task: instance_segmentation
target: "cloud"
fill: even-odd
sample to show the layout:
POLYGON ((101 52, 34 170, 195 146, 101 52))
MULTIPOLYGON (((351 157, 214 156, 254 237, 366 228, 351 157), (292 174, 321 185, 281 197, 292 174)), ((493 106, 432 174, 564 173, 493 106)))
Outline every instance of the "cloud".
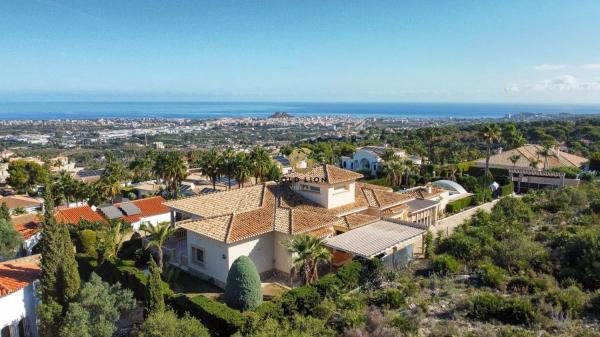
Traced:
POLYGON ((600 69, 600 64, 585 64, 587 65, 583 65, 582 68, 587 69, 600 69))
POLYGON ((589 81, 581 81, 572 75, 562 75, 552 79, 526 83, 516 83, 508 85, 505 89, 508 92, 537 91, 600 91, 600 79, 597 79, 589 81))
POLYGON ((567 67, 567 65, 557 64, 540 64, 542 65, 537 65, 532 68, 537 71, 547 71, 558 70, 563 69, 567 67))

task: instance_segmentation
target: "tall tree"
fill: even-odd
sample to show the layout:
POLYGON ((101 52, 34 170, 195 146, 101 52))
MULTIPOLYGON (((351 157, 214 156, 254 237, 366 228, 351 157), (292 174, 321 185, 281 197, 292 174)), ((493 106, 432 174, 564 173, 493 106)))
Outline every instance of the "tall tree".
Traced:
POLYGON ((14 227, 10 221, 2 218, 0 218, 0 261, 6 259, 14 258, 17 253, 23 242, 23 238, 21 234, 16 231, 14 227))
POLYGON ((0 204, 0 219, 2 219, 6 220, 10 222, 11 220, 10 210, 9 209, 5 202, 2 202, 1 206, 0 204))
POLYGON ((234 176, 238 183, 240 187, 244 187, 244 184, 248 178, 252 175, 252 164, 250 159, 246 153, 241 152, 236 155, 235 160, 234 172, 234 176))
POLYGON ((216 148, 209 149, 211 150, 203 152, 200 158, 199 167, 202 173, 210 178, 214 189, 216 189, 216 182, 219 178, 222 172, 222 158, 216 148))
POLYGON ((176 151, 171 151, 169 152, 164 152, 159 154, 155 162, 154 169, 155 174, 163 180, 167 186, 167 188, 171 197, 176 198, 179 196, 179 186, 182 180, 186 178, 187 172, 187 166, 181 154, 176 151))
POLYGON ((232 189, 231 188, 231 177, 235 174, 236 156, 234 151, 232 148, 228 147, 223 153, 221 157, 221 165, 220 172, 226 176, 228 181, 228 190, 232 189))
POLYGON ((164 296, 162 289, 161 271, 153 259, 149 259, 149 275, 147 279, 146 287, 145 304, 145 310, 147 315, 156 313, 161 312, 165 310, 164 296))
POLYGON ((43 166, 35 162, 23 160, 16 160, 9 163, 7 172, 8 171, 9 176, 5 181, 19 192, 24 193, 38 185, 43 183, 47 180, 48 174, 48 170, 43 166))
POLYGON ((253 165, 256 182, 260 181, 258 180, 264 181, 265 176, 266 177, 270 167, 271 161, 272 161, 268 153, 264 148, 258 146, 254 147, 250 153, 250 159, 253 165))
POLYGON ((157 157, 157 153, 153 150, 149 150, 143 157, 137 157, 130 163, 129 168, 132 173, 132 178, 133 182, 147 181, 155 178, 155 173, 153 169, 155 164, 155 161, 157 157))
POLYGON ((481 140, 485 142, 487 151, 486 153, 485 172, 489 172, 489 163, 491 155, 492 147, 493 144, 501 139, 501 133, 500 129, 498 125, 494 123, 490 123, 485 125, 479 132, 478 135, 481 140))
POLYGON ((163 253, 162 248, 166 241, 175 231, 169 222, 164 222, 156 225, 148 224, 142 224, 139 229, 148 233, 149 233, 149 240, 146 248, 157 247, 157 255, 158 259, 157 263, 159 268, 163 269, 163 253))
POLYGON ((434 153, 433 149, 433 145, 439 133, 437 128, 430 127, 428 128, 423 129, 423 134, 428 150, 428 159, 429 163, 433 162, 434 153))
POLYGON ((111 202, 113 202, 117 194, 121 191, 123 182, 127 179, 129 175, 127 170, 124 165, 120 163, 111 157, 109 157, 109 161, 106 166, 104 171, 98 183, 99 187, 102 189, 104 197, 110 198, 111 202))

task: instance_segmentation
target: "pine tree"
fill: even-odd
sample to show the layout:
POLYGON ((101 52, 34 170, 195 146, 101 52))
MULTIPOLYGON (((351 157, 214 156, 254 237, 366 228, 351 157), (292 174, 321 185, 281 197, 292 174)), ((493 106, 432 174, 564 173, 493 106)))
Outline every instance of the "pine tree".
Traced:
POLYGON ((228 306, 237 309, 245 311, 249 310, 253 310, 261 304, 262 300, 261 286, 260 277, 254 264, 250 258, 246 256, 241 256, 234 261, 229 271, 225 291, 225 300, 228 306))
POLYGON ((154 314, 159 312, 163 312, 165 308, 164 297, 162 290, 161 270, 160 269, 152 258, 151 258, 149 262, 149 269, 150 273, 147 279, 146 289, 145 304, 145 310, 147 315, 154 314))
POLYGON ((0 204, 0 219, 4 219, 10 222, 11 221, 10 212, 5 202, 2 202, 1 206, 0 204))

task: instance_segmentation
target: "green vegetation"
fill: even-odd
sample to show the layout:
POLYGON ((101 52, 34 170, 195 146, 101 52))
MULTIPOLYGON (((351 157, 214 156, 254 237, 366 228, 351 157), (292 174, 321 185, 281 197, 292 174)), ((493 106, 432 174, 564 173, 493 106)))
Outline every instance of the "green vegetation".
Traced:
POLYGON ((165 309, 165 305, 164 298, 162 281, 161 276, 161 271, 154 261, 154 259, 149 259, 149 277, 147 278, 146 289, 146 295, 144 300, 145 308, 146 313, 155 314, 153 313, 163 312, 165 309))
POLYGON ((287 248, 290 253, 294 254, 293 261, 294 265, 303 275, 305 284, 309 284, 316 281, 318 278, 317 268, 319 263, 329 261, 331 253, 325 246, 324 241, 305 234, 293 236, 295 237, 283 243, 287 248))
POLYGON ((176 314, 172 311, 160 311, 150 315, 139 328, 139 330, 133 332, 133 336, 138 337, 209 337, 210 335, 207 329, 196 319, 186 314, 182 318, 178 318, 176 314))
POLYGON ((11 222, 6 220, 7 219, 0 218, 0 261, 14 257, 21 246, 23 242, 23 238, 20 233, 17 232, 11 222))
POLYGON ((262 300, 260 276, 253 262, 246 256, 239 256, 233 263, 228 273, 225 291, 225 301, 230 307, 244 311, 253 310, 261 304, 262 300))

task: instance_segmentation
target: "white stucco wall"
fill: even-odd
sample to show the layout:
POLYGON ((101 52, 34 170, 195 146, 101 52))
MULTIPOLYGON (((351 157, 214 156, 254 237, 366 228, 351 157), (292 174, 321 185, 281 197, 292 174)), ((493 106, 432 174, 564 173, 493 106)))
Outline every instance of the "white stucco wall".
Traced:
POLYGON ((346 205, 349 204, 354 203, 355 199, 355 182, 349 182, 351 183, 345 182, 347 183, 338 184, 327 187, 327 201, 326 206, 328 209, 346 205), (345 191, 342 192, 338 191, 334 191, 339 187, 345 187, 345 191))
POLYGON ((320 184, 308 182, 301 181, 293 183, 292 189, 297 193, 308 199, 321 205, 326 207, 327 202, 326 197, 327 199, 327 192, 326 194, 327 185, 320 184), (320 189, 320 192, 302 191, 302 185, 312 186, 320 189))
POLYGON ((291 239, 292 236, 290 235, 277 232, 274 232, 273 241, 273 249, 275 262, 274 267, 275 269, 284 273, 289 273, 291 269, 292 265, 292 261, 291 254, 287 250, 287 249, 282 243, 287 240, 291 239))
POLYGON ((211 278, 215 280, 217 285, 224 286, 226 280, 229 267, 228 264, 228 248, 226 243, 215 240, 198 234, 191 231, 187 231, 187 242, 188 264, 189 268, 198 273, 204 276, 208 279, 211 278), (192 251, 192 247, 196 247, 204 250, 204 259, 205 261, 203 265, 199 265, 194 262, 194 257, 192 251))
POLYGON ((273 233, 271 232, 260 236, 231 244, 228 249, 228 263, 227 268, 228 270, 236 259, 241 256, 248 256, 254 263, 259 273, 270 271, 274 268, 273 241, 273 233))
POLYGON ((137 231, 138 230, 141 223, 149 223, 154 226, 162 222, 171 222, 171 220, 170 213, 163 213, 165 214, 160 214, 152 216, 147 217, 143 217, 137 222, 131 224, 133 229, 137 231))
POLYGON ((31 284, 25 288, 2 297, 0 297, 0 329, 10 325, 12 330, 13 336, 18 336, 18 324, 21 319, 25 319, 25 323, 26 331, 30 331, 30 336, 37 337, 36 318, 37 320, 36 313, 37 300, 34 289, 33 284, 31 284))

